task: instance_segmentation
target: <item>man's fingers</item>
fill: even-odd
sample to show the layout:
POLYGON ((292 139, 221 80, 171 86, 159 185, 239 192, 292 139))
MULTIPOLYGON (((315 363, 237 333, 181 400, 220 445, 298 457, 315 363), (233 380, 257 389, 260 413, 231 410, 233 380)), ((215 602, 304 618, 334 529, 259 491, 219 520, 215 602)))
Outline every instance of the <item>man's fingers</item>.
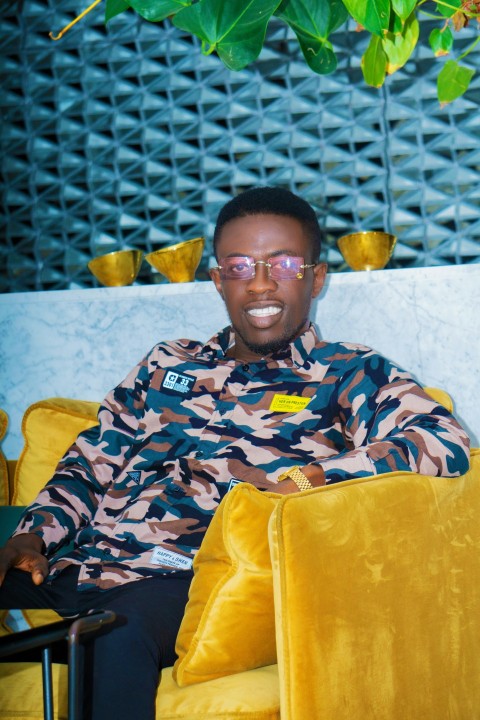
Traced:
POLYGON ((36 570, 32 572, 32 579, 34 584, 38 586, 39 585, 43 583, 45 577, 41 571, 37 569, 36 570))
POLYGON ((26 550, 28 551, 12 552, 11 549, 6 548, 0 551, 0 586, 3 581, 5 576, 9 569, 14 567, 31 574, 32 580, 35 585, 40 585, 48 575, 48 562, 46 557, 35 551, 26 550))
POLYGON ((3 548, 0 548, 0 585, 2 584, 7 573, 12 568, 17 568, 31 574, 32 580, 35 585, 40 585, 48 575, 48 561, 43 553, 44 549, 43 541, 37 535, 25 533, 26 534, 20 534, 9 539, 3 548))
POLYGON ((30 572, 33 581, 35 585, 40 585, 48 574, 48 563, 45 557, 37 553, 27 553, 14 565, 18 568, 25 571, 30 572))
POLYGON ((44 580, 48 573, 48 567, 46 562, 44 563, 38 563, 32 568, 31 573, 32 579, 35 585, 39 585, 43 583, 44 580))

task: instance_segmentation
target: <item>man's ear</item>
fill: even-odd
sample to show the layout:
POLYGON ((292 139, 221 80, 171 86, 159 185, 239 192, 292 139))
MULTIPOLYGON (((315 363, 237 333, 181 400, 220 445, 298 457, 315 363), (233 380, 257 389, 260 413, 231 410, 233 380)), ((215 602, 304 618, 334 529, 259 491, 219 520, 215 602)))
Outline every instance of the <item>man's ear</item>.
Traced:
POLYGON ((211 268, 209 271, 210 276, 216 288, 216 289, 222 298, 224 300, 224 296, 222 288, 220 276, 218 268, 211 268))
POLYGON ((325 282, 327 270, 327 263, 317 263, 313 269, 314 275, 314 280, 312 290, 312 299, 318 296, 322 290, 325 282))

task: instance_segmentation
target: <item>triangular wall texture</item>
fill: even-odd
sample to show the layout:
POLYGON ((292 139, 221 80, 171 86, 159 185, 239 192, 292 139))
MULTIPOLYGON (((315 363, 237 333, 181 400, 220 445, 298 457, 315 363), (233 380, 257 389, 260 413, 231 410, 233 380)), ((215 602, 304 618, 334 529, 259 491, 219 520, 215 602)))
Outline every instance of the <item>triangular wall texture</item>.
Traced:
MULTIPOLYGON (((77 1, 27 0, 2 7, 0 20, 1 106, 2 238, 0 261, 0 292, 88 287, 97 284, 85 265, 92 256, 131 246, 147 251, 199 235, 207 236, 207 245, 197 279, 206 279, 214 221, 220 206, 236 192, 260 184, 284 185, 301 194, 314 205, 326 230, 324 257, 333 272, 347 269, 335 245, 341 235, 355 230, 385 229, 398 235, 398 244, 389 268, 480 262, 480 68, 465 97, 442 109, 436 98, 436 77, 441 66, 425 45, 380 91, 365 86, 359 64, 368 39, 364 33, 338 31, 333 39, 341 61, 335 75, 320 77, 309 70, 285 27, 275 20, 269 27, 267 44, 256 64, 237 74, 227 70, 215 56, 202 57, 197 41, 168 23, 150 24, 130 12, 117 17, 105 29, 102 9, 97 8, 57 43, 48 38, 82 10, 77 1)), ((144 262, 137 282, 152 283, 165 281, 144 262)), ((461 36, 459 46, 468 46, 477 30, 468 28, 461 36)), ((427 36, 432 25, 422 21, 422 35, 427 36)), ((479 65, 478 52, 465 61, 479 65)))

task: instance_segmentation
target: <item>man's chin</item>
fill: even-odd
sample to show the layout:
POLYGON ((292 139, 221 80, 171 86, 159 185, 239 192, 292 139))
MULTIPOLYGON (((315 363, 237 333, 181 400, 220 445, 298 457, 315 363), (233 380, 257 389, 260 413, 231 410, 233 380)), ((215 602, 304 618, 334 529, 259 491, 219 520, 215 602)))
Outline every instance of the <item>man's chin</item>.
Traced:
POLYGON ((288 335, 284 335, 261 342, 254 342, 236 328, 234 328, 235 333, 241 338, 245 346, 253 353, 262 357, 275 354, 288 348, 291 342, 293 342, 299 333, 297 332, 288 335))
POLYGON ((284 339, 286 338, 280 338, 266 343, 260 344, 253 343, 244 341, 245 345, 247 346, 250 351, 263 357, 263 356, 272 355, 286 349, 290 344, 294 338, 284 339))
POLYGON ((238 327, 232 324, 233 332, 238 336, 249 351, 261 357, 271 355, 286 350, 293 341, 302 334, 309 325, 309 321, 306 317, 293 331, 291 327, 287 328, 283 328, 284 332, 278 335, 265 340, 264 342, 255 342, 249 335, 248 331, 244 332, 238 327))

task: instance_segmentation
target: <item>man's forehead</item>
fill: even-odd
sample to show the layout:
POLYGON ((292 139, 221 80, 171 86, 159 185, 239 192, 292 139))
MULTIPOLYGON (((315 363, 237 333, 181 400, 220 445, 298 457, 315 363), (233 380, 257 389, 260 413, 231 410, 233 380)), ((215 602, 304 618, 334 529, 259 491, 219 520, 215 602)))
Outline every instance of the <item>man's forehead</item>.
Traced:
POLYGON ((248 246, 252 243, 260 244, 272 254, 282 253, 291 254, 297 245, 311 244, 306 236, 302 224, 297 218, 285 215, 267 214, 255 214, 234 218, 225 224, 217 241, 217 245, 235 243, 233 250, 238 250, 237 254, 248 254, 248 246), (236 245, 241 243, 242 247, 236 245))
MULTIPOLYGON (((277 250, 273 250, 269 252, 269 258, 280 257, 280 256, 297 257, 296 253, 290 249, 279 249, 277 250)), ((253 256, 240 253, 237 251, 235 251, 222 256, 225 258, 248 258, 254 260, 256 259, 253 256)))

